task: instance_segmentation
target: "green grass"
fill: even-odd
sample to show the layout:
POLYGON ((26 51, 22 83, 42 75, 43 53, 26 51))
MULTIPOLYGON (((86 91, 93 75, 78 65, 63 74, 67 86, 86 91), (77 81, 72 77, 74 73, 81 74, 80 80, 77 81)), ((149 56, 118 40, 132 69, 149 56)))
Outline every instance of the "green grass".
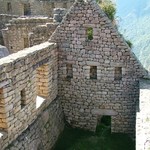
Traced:
POLYGON ((64 131, 57 142, 54 150, 135 150, 135 144, 129 136, 125 134, 111 134, 110 127, 108 124, 109 119, 104 119, 102 123, 97 127, 96 133, 91 132, 82 130, 80 129, 73 129, 67 126, 66 126, 64 131))

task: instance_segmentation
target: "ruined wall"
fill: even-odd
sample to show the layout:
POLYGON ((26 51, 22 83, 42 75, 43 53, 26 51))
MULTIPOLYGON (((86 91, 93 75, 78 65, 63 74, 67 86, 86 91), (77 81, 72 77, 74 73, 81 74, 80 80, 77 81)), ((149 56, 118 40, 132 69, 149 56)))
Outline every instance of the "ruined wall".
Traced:
MULTIPOLYGON (((57 75, 58 65, 56 44, 48 42, 32 47, 11 55, 7 57, 0 59, 0 119, 0 135, 6 133, 0 139, 0 144, 1 150, 8 145, 14 140, 26 129, 27 129, 30 124, 34 122, 37 117, 41 114, 43 110, 47 108, 54 99, 56 99, 58 93, 57 82, 57 75), (43 89, 42 96, 39 90, 39 86, 42 91, 43 89), (42 68, 42 73, 39 72, 39 68, 42 68), (37 75, 41 79, 37 80, 37 75)), ((59 123, 59 117, 57 115, 57 111, 59 116, 61 110, 56 109, 56 112, 52 113, 57 117, 53 119, 53 125, 57 125, 54 123, 59 123)), ((53 110, 55 105, 59 107, 58 102, 54 103, 53 107, 53 103, 49 108, 50 113, 53 110)), ((38 128, 37 131, 33 131, 31 134, 36 134, 33 138, 33 141, 37 134, 38 135, 38 128)), ((44 126, 40 132, 45 131, 44 126)), ((49 129, 48 132, 52 132, 52 129, 49 129)), ((57 137, 51 139, 55 141, 57 137)), ((51 115, 50 115, 48 119, 51 119, 51 115)), ((58 136, 58 132, 54 135, 58 136)), ((33 126, 34 127, 36 126, 36 122, 33 126)), ((28 131, 27 134, 31 135, 28 131)), ((61 115, 60 119, 62 119, 61 115)))
POLYGON ((31 14, 34 15, 43 15, 51 17, 53 17, 53 9, 56 8, 64 8, 69 9, 72 5, 74 1, 75 0, 51 0, 49 1, 41 1, 41 3, 38 2, 40 1, 37 1, 31 2, 31 14))
POLYGON ((31 46, 42 43, 43 42, 49 41, 48 40, 52 34, 55 30, 58 25, 58 23, 47 23, 44 25, 40 25, 34 28, 30 34, 29 35, 29 43, 30 43, 29 45, 31 46))
POLYGON ((5 28, 7 23, 13 18, 16 18, 17 16, 12 15, 0 14, 0 44, 3 45, 4 45, 3 37, 2 34, 1 30, 5 28))
POLYGON ((59 96, 62 103, 66 119, 73 127, 80 127, 86 129, 93 130, 93 132, 96 128, 98 116, 106 115, 111 116, 111 128, 112 132, 117 132, 134 133, 135 128, 136 103, 138 100, 139 86, 138 82, 140 77, 143 75, 142 68, 129 48, 103 12, 96 3, 95 1, 89 0, 86 2, 78 0, 73 6, 62 23, 57 28, 50 40, 58 43, 59 55, 59 69, 58 73, 59 85, 59 96))
POLYGON ((150 77, 149 80, 145 79, 140 80, 140 96, 139 103, 136 116, 136 150, 149 150, 150 148, 150 108, 150 77))
POLYGON ((49 41, 48 40, 55 30, 58 25, 59 25, 66 13, 66 9, 61 8, 58 8, 54 9, 54 11, 53 22, 51 23, 47 23, 44 25, 40 25, 34 28, 30 34, 29 35, 29 43, 30 43, 29 45, 31 46, 42 43, 43 42, 49 41))
POLYGON ((29 34, 36 26, 48 23, 48 22, 52 22, 52 19, 51 19, 47 17, 27 17, 23 18, 19 18, 11 20, 10 22, 7 26, 7 28, 2 30, 5 46, 9 49, 10 53, 13 53, 21 50, 25 48, 29 47, 29 38, 28 36, 29 34))
POLYGON ((0 14, 9 14, 22 16, 23 15, 42 15, 52 17, 53 15, 53 9, 58 7, 60 8, 64 8, 69 9, 72 5, 74 1, 75 0, 52 0, 48 1, 40 0, 22 0, 0 0, 1 5, 0 6, 0 14))
POLYGON ((23 6, 21 2, 17 0, 12 0, 14 1, 10 0, 0 0, 0 14, 5 14, 16 15, 20 16, 23 15, 23 6))

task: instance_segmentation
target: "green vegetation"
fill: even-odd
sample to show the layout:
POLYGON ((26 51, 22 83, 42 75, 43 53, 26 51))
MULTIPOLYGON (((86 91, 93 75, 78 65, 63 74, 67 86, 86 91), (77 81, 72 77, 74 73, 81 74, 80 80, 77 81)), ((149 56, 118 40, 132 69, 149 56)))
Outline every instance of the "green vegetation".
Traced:
POLYGON ((124 134, 111 134, 109 122, 110 122, 110 119, 108 118, 103 118, 101 124, 99 124, 96 130, 96 133, 91 132, 87 131, 84 131, 80 129, 73 129, 67 126, 66 126, 64 131, 63 133, 56 144, 56 146, 54 150, 135 150, 134 145, 134 143, 128 135, 124 134))
MULTIPOLYGON (((106 1, 100 2, 100 6, 105 13, 112 22, 114 21, 116 12, 116 6, 115 5, 112 1, 108 0, 104 0, 106 1)), ((97 2, 99 2, 98 0, 97 2)))
POLYGON ((93 38, 93 27, 92 29, 91 27, 87 29, 87 36, 88 40, 92 40, 93 38))
POLYGON ((133 45, 131 41, 130 40, 126 40, 126 42, 131 49, 133 45))
POLYGON ((134 0, 126 1, 118 0, 116 1, 117 7, 117 17, 118 15, 120 19, 119 20, 120 27, 119 29, 124 36, 128 39, 132 40, 132 41, 134 45, 133 49, 132 49, 135 54, 147 70, 149 68, 150 70, 150 33, 150 16, 150 1, 148 0, 134 0))

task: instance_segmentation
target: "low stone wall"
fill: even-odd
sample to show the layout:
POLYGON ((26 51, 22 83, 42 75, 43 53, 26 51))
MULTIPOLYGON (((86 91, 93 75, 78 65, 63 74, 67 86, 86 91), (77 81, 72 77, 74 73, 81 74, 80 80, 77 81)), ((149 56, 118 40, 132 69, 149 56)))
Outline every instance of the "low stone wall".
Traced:
POLYGON ((45 42, 45 43, 32 47, 11 55, 7 57, 0 59, 0 138, 0 144, 1 150, 8 145, 14 140, 26 129, 27 129, 30 124, 34 122, 34 121, 53 100, 57 97, 58 93, 57 82, 58 63, 57 45, 53 43, 45 42), (39 84, 42 91, 47 91, 42 93, 42 98, 38 90, 39 84), (39 68, 42 68, 42 72, 38 81, 37 78, 39 74, 39 68), (1 133, 5 133, 3 132, 7 133, 1 137, 1 133), (39 104, 40 101, 40 106, 39 104))
POLYGON ((8 146, 5 150, 20 150, 18 149, 24 150, 22 149, 29 150, 49 150, 53 147, 61 132, 63 131, 64 125, 62 109, 58 100, 54 100, 40 115, 35 121, 35 122, 28 127, 19 137, 8 146))

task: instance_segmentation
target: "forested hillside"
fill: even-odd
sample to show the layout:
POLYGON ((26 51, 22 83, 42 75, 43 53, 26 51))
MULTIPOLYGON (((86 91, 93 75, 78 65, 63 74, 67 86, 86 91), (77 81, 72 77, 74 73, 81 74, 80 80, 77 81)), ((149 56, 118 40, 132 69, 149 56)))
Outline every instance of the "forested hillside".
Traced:
POLYGON ((150 0, 129 0, 125 1, 121 0, 116 0, 117 10, 117 18, 119 25, 119 29, 121 32, 126 38, 127 39, 131 40, 133 44, 133 50, 134 52, 141 62, 147 69, 150 68, 150 0))

